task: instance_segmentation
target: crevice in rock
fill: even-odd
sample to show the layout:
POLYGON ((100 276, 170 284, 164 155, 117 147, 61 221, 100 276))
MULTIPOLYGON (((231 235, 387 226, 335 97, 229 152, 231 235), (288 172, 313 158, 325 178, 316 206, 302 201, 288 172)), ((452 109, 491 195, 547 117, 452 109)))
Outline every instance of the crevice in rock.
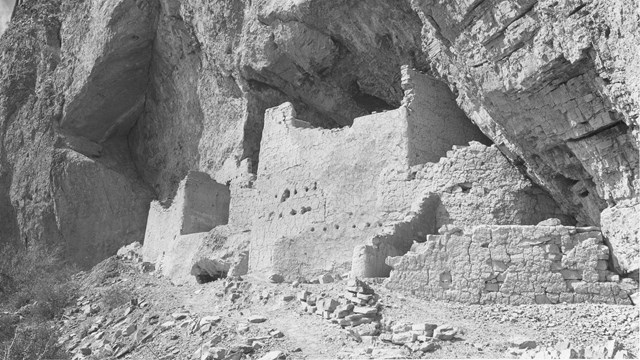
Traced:
POLYGON ((568 13, 567 17, 570 17, 575 14, 581 10, 588 5, 585 3, 579 5, 568 13))
POLYGON ((535 7, 538 1, 535 1, 521 13, 516 16, 504 25, 488 38, 484 41, 482 43, 483 46, 486 46, 498 38, 504 35, 504 33, 512 24, 521 19, 531 12, 535 7))
POLYGON ((584 140, 597 135, 610 129, 617 127, 621 133, 626 133, 629 127, 622 121, 620 120, 614 123, 608 124, 599 128, 586 133, 578 137, 569 139, 568 138, 567 142, 575 142, 579 141, 584 140))

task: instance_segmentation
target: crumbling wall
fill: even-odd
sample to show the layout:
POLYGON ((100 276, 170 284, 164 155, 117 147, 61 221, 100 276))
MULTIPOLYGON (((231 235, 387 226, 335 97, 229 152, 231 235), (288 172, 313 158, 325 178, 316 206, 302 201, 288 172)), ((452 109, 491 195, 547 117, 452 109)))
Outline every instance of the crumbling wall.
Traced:
POLYGON ((386 226, 374 236, 368 239, 366 243, 355 247, 353 251, 351 274, 355 277, 367 278, 376 277, 387 277, 391 269, 385 262, 387 256, 399 256, 409 251, 414 241, 421 241, 428 234, 434 234, 436 230, 436 217, 437 209, 441 205, 439 195, 430 193, 414 204, 413 209, 403 221, 394 222, 386 226))
MULTIPOLYGON (((608 270, 609 250, 604 243, 599 229, 552 225, 524 226, 485 226, 475 227, 471 233, 450 233, 442 235, 428 235, 425 242, 414 244, 410 252, 402 256, 388 258, 387 262, 393 269, 386 285, 389 289, 405 291, 426 299, 437 299, 473 303, 502 303, 511 304, 575 302, 599 302, 615 304, 629 304, 629 288, 619 281, 619 276, 608 270)), ((630 287, 636 292, 637 284, 630 287)))
POLYGON ((437 162, 455 145, 465 145, 471 140, 479 141, 488 145, 492 142, 470 121, 455 101, 455 97, 445 83, 425 74, 421 74, 405 65, 402 69, 402 87, 405 92, 403 103, 409 110, 407 116, 408 158, 410 165, 424 164, 428 162, 437 162))
MULTIPOLYGON (((150 206, 142 253, 146 261, 155 262, 162 255, 168 252, 173 248, 177 238, 181 236, 208 231, 219 225, 227 224, 229 213, 229 191, 227 187, 217 183, 206 174, 198 172, 191 171, 180 184, 172 203, 167 206, 158 201, 153 201, 150 206)), ((173 257, 179 258, 177 254, 173 257)))
POLYGON ((190 172, 185 179, 185 183, 181 186, 184 190, 183 197, 180 233, 182 235, 209 231, 216 226, 228 223, 229 213, 230 195, 229 188, 212 180, 207 174, 199 172, 190 172))
POLYGON ((455 146, 437 163, 429 163, 412 167, 409 179, 393 174, 387 179, 388 183, 380 197, 383 208, 389 211, 404 211, 406 204, 414 203, 409 216, 401 221, 386 226, 382 231, 354 249, 353 255, 352 274, 362 277, 384 277, 389 275, 390 267, 384 263, 387 257, 401 255, 407 252, 413 240, 422 241, 426 234, 433 234, 442 227, 457 228, 470 230, 476 225, 506 225, 510 224, 523 225, 534 224, 548 217, 561 218, 563 224, 574 224, 575 220, 563 214, 556 203, 541 189, 533 184, 508 162, 495 146, 488 147, 477 142, 473 142, 468 146, 455 146), (407 232, 407 229, 415 229, 417 225, 432 232, 416 231, 407 232), (417 194, 423 194, 421 198, 415 201, 417 194))
POLYGON ((380 197, 385 210, 390 211, 406 209, 407 204, 412 204, 417 194, 435 193, 439 194, 441 203, 436 213, 436 229, 446 224, 464 228, 484 224, 507 225, 533 225, 549 217, 560 218, 563 224, 571 225, 575 224, 575 220, 563 212, 548 194, 529 180, 503 156, 496 146, 486 146, 477 142, 473 142, 466 146, 453 146, 439 162, 413 166, 410 170, 408 182, 404 174, 391 174, 385 179, 388 183, 380 197))

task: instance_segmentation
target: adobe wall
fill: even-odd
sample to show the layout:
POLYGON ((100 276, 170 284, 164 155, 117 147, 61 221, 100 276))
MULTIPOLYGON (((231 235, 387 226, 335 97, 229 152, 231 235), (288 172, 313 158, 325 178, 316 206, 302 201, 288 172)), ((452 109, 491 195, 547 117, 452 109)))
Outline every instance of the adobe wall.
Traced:
POLYGON ((511 304, 595 302, 617 304, 630 304, 629 296, 629 289, 619 282, 618 276, 608 270, 609 250, 604 244, 599 229, 564 226, 510 226, 484 225, 473 228, 471 233, 462 234, 428 235, 425 242, 414 244, 410 252, 405 255, 387 258, 387 262, 393 269, 386 285, 389 289, 403 291, 427 299, 436 299, 472 303, 500 303, 511 304))
POLYGON ((405 93, 403 103, 409 110, 407 114, 408 158, 410 166, 430 162, 437 162, 455 145, 466 145, 469 141, 474 140, 487 144, 491 141, 471 122, 457 104, 454 96, 446 84, 430 76, 422 74, 404 65, 402 71, 402 87, 405 93))
POLYGON ((295 118, 295 110, 287 103, 276 108, 268 109, 265 118, 258 175, 252 192, 255 197, 246 217, 252 217, 252 238, 250 252, 250 265, 252 272, 264 269, 295 275, 292 271, 308 274, 325 270, 348 269, 352 247, 374 233, 377 228, 394 216, 380 210, 378 204, 378 190, 385 171, 408 169, 408 155, 406 107, 355 119, 352 127, 331 130, 310 128, 308 124, 295 118))
POLYGON ((166 206, 158 201, 151 202, 142 252, 145 261, 156 262, 162 255, 171 251, 181 236, 208 231, 219 225, 228 224, 230 193, 228 187, 217 183, 204 173, 194 171, 190 171, 180 183, 178 189, 170 206, 166 206))
POLYGON ((182 210, 180 234, 183 235, 208 231, 218 225, 227 224, 229 218, 230 192, 228 187, 214 181, 205 173, 191 171, 187 176, 184 181, 182 210))

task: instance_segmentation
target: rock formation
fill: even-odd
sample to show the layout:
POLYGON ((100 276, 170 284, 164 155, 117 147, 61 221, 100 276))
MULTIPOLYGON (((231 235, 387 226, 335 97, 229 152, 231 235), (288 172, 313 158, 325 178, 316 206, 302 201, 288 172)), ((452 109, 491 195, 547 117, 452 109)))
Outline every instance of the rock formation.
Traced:
POLYGON ((274 271, 289 276, 350 268, 355 259, 362 259, 371 276, 388 275, 387 256, 401 256, 444 226, 467 237, 476 226, 534 225, 548 218, 559 218, 563 225, 602 227, 603 243, 610 248, 611 261, 606 270, 625 276, 638 272, 640 209, 638 204, 639 170, 640 34, 638 4, 632 0, 553 1, 549 0, 408 0, 354 2, 306 0, 215 1, 141 0, 88 1, 28 0, 20 5, 0 44, 0 241, 24 243, 46 242, 64 245, 69 258, 88 268, 126 244, 144 240, 146 249, 180 277, 219 271, 274 271), (188 263, 176 262, 171 249, 188 240, 188 263), (161 232, 158 222, 165 214, 176 227, 161 232), (203 185, 189 201, 192 179, 203 185))

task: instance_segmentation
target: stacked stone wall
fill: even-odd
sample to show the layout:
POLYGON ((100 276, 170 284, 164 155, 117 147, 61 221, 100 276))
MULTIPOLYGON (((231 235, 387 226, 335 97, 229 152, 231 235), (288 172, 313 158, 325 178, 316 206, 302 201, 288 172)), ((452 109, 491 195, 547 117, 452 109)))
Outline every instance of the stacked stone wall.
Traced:
POLYGON ((436 299, 472 303, 530 304, 592 302, 618 304, 630 304, 629 293, 636 290, 634 286, 628 287, 625 280, 620 282, 619 276, 609 270, 609 249, 604 243, 599 229, 562 226, 542 226, 477 226, 470 235, 459 233, 427 236, 426 242, 414 244, 410 252, 402 256, 387 258, 387 262, 393 269, 385 285, 390 289, 404 291, 426 299, 436 299))

